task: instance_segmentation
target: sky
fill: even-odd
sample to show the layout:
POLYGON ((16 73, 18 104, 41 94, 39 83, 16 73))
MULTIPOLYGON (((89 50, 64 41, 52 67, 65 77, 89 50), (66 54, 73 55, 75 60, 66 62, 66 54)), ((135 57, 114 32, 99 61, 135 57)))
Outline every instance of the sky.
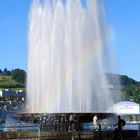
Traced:
MULTIPOLYGON (((140 0, 103 0, 108 23, 112 31, 112 40, 110 44, 113 49, 115 50, 114 53, 116 59, 117 65, 117 73, 120 74, 127 75, 135 80, 140 81, 140 14, 139 16, 140 10, 140 0)), ((29 10, 32 0, 0 0, 0 70, 6 68, 10 70, 12 69, 19 68, 26 70, 27 66, 28 34, 28 16, 29 10)))

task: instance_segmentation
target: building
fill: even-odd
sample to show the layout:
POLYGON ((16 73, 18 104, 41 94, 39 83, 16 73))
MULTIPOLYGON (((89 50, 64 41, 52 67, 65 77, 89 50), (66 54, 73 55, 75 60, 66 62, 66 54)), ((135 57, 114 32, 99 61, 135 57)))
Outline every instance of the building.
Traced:
POLYGON ((132 114, 140 114, 140 105, 134 102, 128 101, 121 101, 123 102, 119 102, 110 107, 107 111, 108 112, 112 112, 118 114, 129 114, 127 115, 132 114))

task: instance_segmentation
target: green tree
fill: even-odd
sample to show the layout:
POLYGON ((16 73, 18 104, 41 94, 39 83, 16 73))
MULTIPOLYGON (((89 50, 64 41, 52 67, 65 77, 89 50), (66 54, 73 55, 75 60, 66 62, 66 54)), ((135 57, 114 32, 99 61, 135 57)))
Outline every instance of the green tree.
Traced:
POLYGON ((12 75, 12 79, 15 80, 15 81, 20 83, 23 84, 25 83, 26 76, 26 72, 23 70, 17 68, 17 69, 12 70, 11 75, 12 75))
POLYGON ((0 74, 2 74, 2 70, 0 68, 0 74))
POLYGON ((6 67, 3 71, 3 75, 10 75, 11 73, 9 70, 8 71, 6 67))

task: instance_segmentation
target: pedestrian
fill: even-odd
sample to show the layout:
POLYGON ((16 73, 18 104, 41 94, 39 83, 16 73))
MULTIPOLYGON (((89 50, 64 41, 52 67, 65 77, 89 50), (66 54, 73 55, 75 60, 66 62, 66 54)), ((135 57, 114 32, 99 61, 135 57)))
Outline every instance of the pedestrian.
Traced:
POLYGON ((93 129, 97 131, 99 128, 100 123, 99 122, 97 115, 96 114, 93 118, 93 129))
POLYGON ((117 124, 114 125, 114 127, 118 127, 115 129, 117 130, 117 134, 118 140, 122 140, 123 138, 122 134, 123 136, 123 127, 125 124, 126 123, 125 120, 121 119, 121 117, 122 116, 118 115, 118 120, 117 124))
POLYGON ((70 114, 69 119, 69 131, 73 130, 74 121, 73 114, 70 114))

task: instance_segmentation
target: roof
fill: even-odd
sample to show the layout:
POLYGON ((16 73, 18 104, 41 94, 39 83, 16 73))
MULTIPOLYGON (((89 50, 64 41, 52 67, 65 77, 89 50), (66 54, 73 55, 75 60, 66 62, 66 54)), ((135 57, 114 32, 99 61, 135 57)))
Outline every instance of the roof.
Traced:
POLYGON ((134 102, 128 101, 122 101, 120 102, 119 102, 110 107, 107 111, 108 112, 112 112, 118 114, 140 114, 140 105, 134 102))
POLYGON ((139 107, 139 104, 131 101, 123 101, 119 102, 113 105, 138 105, 139 107))

